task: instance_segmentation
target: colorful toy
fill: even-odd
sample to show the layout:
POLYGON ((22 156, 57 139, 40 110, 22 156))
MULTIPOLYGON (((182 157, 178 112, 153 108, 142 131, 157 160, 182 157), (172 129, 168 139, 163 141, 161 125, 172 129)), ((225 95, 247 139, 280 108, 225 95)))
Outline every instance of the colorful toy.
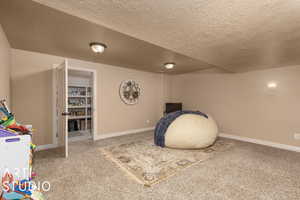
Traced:
POLYGON ((22 193, 26 195, 30 196, 32 195, 32 191, 33 189, 31 184, 29 180, 23 180, 19 182, 17 182, 14 186, 14 191, 20 193, 22 193))
POLYGON ((6 100, 1 100, 0 103, 0 110, 5 116, 0 121, 0 125, 4 126, 5 127, 21 133, 22 134, 29 134, 30 132, 30 130, 28 128, 17 123, 14 116, 10 111, 7 105, 6 104, 6 100))
POLYGON ((31 143, 31 150, 35 150, 36 149, 36 145, 31 143))
POLYGON ((6 173, 4 177, 2 179, 2 186, 3 190, 2 195, 0 192, 0 200, 43 200, 44 198, 43 194, 35 189, 34 188, 30 181, 31 180, 25 180, 14 182, 14 179, 12 175, 8 173, 6 173))
POLYGON ((16 123, 14 117, 15 116, 8 116, 10 117, 4 116, 6 117, 3 117, 1 121, 1 125, 5 127, 9 126, 15 123, 16 123))
POLYGON ((27 196, 18 193, 16 192, 11 192, 9 193, 4 193, 2 197, 3 200, 19 200, 24 199, 28 199, 31 197, 27 198, 25 197, 27 196))
POLYGON ((34 191, 31 196, 31 199, 36 200, 44 200, 45 199, 43 195, 40 191, 34 191))
POLYGON ((1 104, 0 111, 1 111, 9 118, 11 115, 12 117, 12 114, 9 109, 6 103, 6 100, 4 99, 2 100, 0 100, 0 106, 1 104))
POLYGON ((30 134, 30 130, 26 128, 26 127, 16 123, 14 119, 14 123, 12 120, 11 122, 13 123, 9 123, 11 124, 6 127, 10 129, 11 129, 20 133, 23 135, 28 134, 30 134))
MULTIPOLYGON (((35 148, 36 150, 36 145, 28 142, 28 145, 30 145, 30 149, 29 168, 31 173, 28 180, 23 180, 19 181, 15 180, 12 174, 6 173, 2 179, 2 184, 0 184, 0 200, 44 200, 43 194, 35 189, 32 184, 32 179, 36 177, 36 173, 32 172, 33 155, 35 148)), ((32 132, 33 130, 31 125, 24 126, 16 122, 14 115, 11 112, 6 104, 6 100, 0 100, 0 114, 3 113, 4 115, 0 121, 0 138, 9 137, 13 138, 9 140, 17 139, 21 135, 28 135, 32 136, 32 132), (17 137, 12 137, 16 135, 17 137)), ((20 159, 17 156, 16 159, 20 159)), ((21 136, 24 137, 29 137, 27 136, 21 136)))
POLYGON ((10 191, 10 188, 6 185, 8 184, 12 184, 14 180, 13 175, 9 173, 6 173, 2 178, 2 188, 7 191, 10 191))
POLYGON ((16 134, 12 131, 4 129, 5 128, 0 127, 0 137, 6 137, 15 136, 18 134, 16 134))

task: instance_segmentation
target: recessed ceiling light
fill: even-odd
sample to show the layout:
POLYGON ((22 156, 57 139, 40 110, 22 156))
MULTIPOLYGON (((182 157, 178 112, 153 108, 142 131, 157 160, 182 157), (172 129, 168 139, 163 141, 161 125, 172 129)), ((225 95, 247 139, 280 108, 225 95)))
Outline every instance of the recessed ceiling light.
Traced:
POLYGON ((176 64, 174 63, 165 63, 164 66, 166 69, 173 69, 174 68, 176 64))
POLYGON ((93 52, 98 53, 103 53, 105 49, 106 48, 108 47, 104 44, 102 43, 92 42, 94 43, 90 43, 90 48, 91 48, 93 52))

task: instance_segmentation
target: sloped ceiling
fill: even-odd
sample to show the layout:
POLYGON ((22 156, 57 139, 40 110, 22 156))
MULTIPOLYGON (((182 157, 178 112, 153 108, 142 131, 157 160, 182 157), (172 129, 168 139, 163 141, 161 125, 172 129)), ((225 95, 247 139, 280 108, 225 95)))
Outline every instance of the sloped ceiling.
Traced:
POLYGON ((50 7, 28 0, 0 0, 0 22, 7 36, 10 43, 13 48, 38 52, 78 59, 136 69, 145 71, 174 74, 186 73, 214 67, 218 67, 196 59, 192 58, 161 47, 142 40, 137 39, 125 34, 107 28, 103 26, 66 13, 50 7), (89 47, 89 42, 104 42, 108 47, 103 54, 95 54, 89 47), (167 62, 176 62, 176 68, 167 71, 162 65, 167 62))
POLYGON ((175 51, 180 53, 227 69, 231 71, 237 72, 300 64, 300 0, 177 0, 129 0, 40 0, 34 0, 36 1, 71 14, 94 22, 129 35, 175 51))

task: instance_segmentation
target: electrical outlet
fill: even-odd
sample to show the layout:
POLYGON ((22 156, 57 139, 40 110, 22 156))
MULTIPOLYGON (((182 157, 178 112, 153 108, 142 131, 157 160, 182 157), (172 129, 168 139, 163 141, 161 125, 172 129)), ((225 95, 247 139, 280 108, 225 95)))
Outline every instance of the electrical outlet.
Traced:
POLYGON ((294 136, 295 140, 300 140, 300 133, 294 133, 294 136))

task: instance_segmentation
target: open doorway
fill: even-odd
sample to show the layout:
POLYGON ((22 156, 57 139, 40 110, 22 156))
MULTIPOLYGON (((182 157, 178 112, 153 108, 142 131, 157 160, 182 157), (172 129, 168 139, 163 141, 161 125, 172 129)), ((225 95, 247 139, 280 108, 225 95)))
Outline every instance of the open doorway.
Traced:
POLYGON ((96 96, 97 86, 96 82, 97 74, 96 70, 85 68, 72 67, 68 64, 68 60, 65 61, 55 69, 55 91, 54 96, 56 104, 55 108, 56 116, 54 122, 55 131, 54 142, 58 147, 62 147, 62 152, 66 158, 68 155, 68 143, 81 140, 95 139, 97 127, 97 118, 96 111, 97 107, 96 96))
POLYGON ((93 105, 94 88, 93 85, 93 72, 69 68, 68 71, 68 114, 69 112, 68 121, 68 135, 69 141, 74 141, 88 139, 92 139, 93 135, 92 132, 94 128, 93 127, 94 122, 93 113, 94 108, 93 105))

